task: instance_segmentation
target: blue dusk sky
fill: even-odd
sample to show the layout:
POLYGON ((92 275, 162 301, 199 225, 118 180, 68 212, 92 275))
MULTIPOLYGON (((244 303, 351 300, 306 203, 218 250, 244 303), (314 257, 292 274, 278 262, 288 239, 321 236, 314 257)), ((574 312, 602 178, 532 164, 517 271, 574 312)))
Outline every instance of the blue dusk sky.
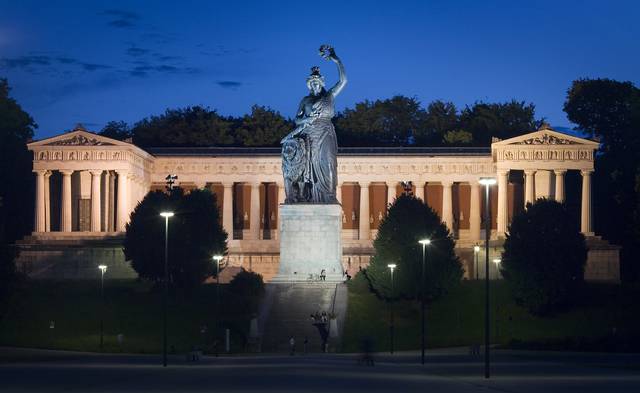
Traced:
POLYGON ((168 109, 202 104, 224 115, 242 115, 254 104, 269 106, 290 117, 295 113, 299 99, 306 93, 305 79, 312 65, 320 65, 329 85, 337 79, 335 66, 316 55, 319 45, 330 42, 345 64, 350 82, 336 103, 339 110, 365 99, 383 99, 398 94, 416 97, 424 104, 436 99, 452 101, 460 108, 478 101, 494 102, 515 99, 535 103, 538 117, 545 117, 554 127, 572 127, 561 108, 571 81, 583 77, 603 77, 640 82, 640 2, 636 1, 336 1, 306 1, 284 2, 258 1, 16 1, 0 0, 0 77, 7 77, 12 88, 12 94, 38 123, 37 139, 68 131, 78 122, 97 132, 110 120, 122 120, 131 123, 168 109))

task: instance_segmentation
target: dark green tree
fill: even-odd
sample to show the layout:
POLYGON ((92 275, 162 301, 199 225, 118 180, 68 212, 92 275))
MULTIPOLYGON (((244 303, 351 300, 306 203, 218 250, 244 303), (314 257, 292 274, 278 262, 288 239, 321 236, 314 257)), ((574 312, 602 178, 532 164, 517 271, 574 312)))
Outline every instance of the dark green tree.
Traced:
POLYGON ((236 144, 243 146, 278 146, 281 139, 294 128, 294 123, 285 118, 278 112, 263 106, 254 105, 251 110, 251 114, 246 115, 239 119, 239 124, 235 131, 236 144))
POLYGON ((377 237, 374 242, 375 254, 365 273, 374 292, 385 298, 399 297, 409 299, 419 299, 421 289, 422 249, 418 241, 427 237, 431 242, 427 249, 427 257, 425 281, 425 299, 430 300, 438 298, 460 282, 463 272, 460 262, 454 251, 455 243, 449 231, 435 211, 419 199, 408 195, 402 195, 391 205, 387 215, 380 224, 377 237), (395 292, 391 293, 390 273, 387 265, 394 262, 397 266, 394 274, 395 292))
POLYGON ((257 311, 257 306, 259 305, 259 301, 265 293, 265 287, 262 275, 254 272, 248 271, 242 268, 240 272, 235 275, 233 279, 229 282, 228 291, 240 298, 248 302, 251 312, 257 311))
POLYGON ((389 99, 372 101, 367 100, 356 104, 354 109, 346 109, 336 117, 335 123, 339 146, 405 146, 410 144, 415 135, 422 135, 426 133, 421 129, 424 125, 425 112, 417 99, 403 96, 395 96, 389 99))
POLYGON ((540 199, 533 204, 527 204, 527 209, 513 218, 504 245, 504 250, 500 267, 502 275, 509 286, 516 302, 525 307, 534 315, 548 315, 571 306, 584 282, 584 269, 587 257, 587 250, 584 236, 580 233, 575 217, 567 210, 565 205, 552 200, 540 199))
POLYGON ((488 146, 491 142, 492 137, 496 137, 501 139, 505 139, 520 135, 524 133, 536 130, 542 123, 543 119, 535 120, 535 105, 513 100, 505 103, 489 103, 479 102, 470 107, 467 107, 461 112, 459 121, 461 130, 462 129, 473 134, 474 144, 479 145, 488 146))
POLYGON ((198 146, 220 146, 231 145, 235 142, 232 133, 233 119, 228 118, 218 115, 216 111, 197 106, 180 109, 167 109, 163 115, 146 118, 135 124, 132 131, 133 135, 133 141, 136 145, 144 147, 181 146, 191 147, 198 146))
POLYGON ((33 215, 34 207, 35 183, 32 171, 32 153, 27 150, 26 144, 33 138, 34 130, 37 126, 32 117, 22 109, 20 105, 9 95, 10 89, 6 79, 0 79, 0 177, 2 184, 0 188, 0 244, 9 244, 29 233, 33 228, 33 215))
POLYGON ((0 244, 0 320, 1 322, 6 313, 13 293, 16 286, 19 281, 20 276, 16 270, 15 259, 17 257, 17 253, 14 247, 6 244, 0 244))
POLYGON ((141 203, 135 208, 127 225, 124 246, 125 256, 142 279, 159 282, 164 276, 165 219, 160 216, 160 212, 168 210, 174 212, 175 216, 169 219, 169 272, 171 284, 179 288, 189 290, 199 285, 214 272, 213 255, 225 253, 227 234, 222 228, 215 195, 207 190, 194 190, 185 195, 181 189, 177 188, 168 194, 158 191, 147 194, 141 203))
POLYGON ((109 121, 98 134, 110 138, 123 141, 127 139, 132 138, 133 135, 131 129, 126 122, 122 121, 109 121))
POLYGON ((637 262, 640 257, 640 132, 640 90, 630 82, 621 82, 608 79, 581 79, 573 82, 568 92, 564 107, 569 119, 589 135, 597 138, 602 142, 600 152, 596 156, 594 179, 594 224, 596 231, 612 242, 622 245, 621 256, 622 279, 626 281, 640 280, 640 266, 637 262))
POLYGON ((446 138, 447 134, 457 129, 459 121, 457 109, 454 103, 437 100, 430 103, 427 108, 424 118, 424 126, 416 128, 415 141, 416 145, 425 145, 430 146, 444 144, 449 144, 446 138))

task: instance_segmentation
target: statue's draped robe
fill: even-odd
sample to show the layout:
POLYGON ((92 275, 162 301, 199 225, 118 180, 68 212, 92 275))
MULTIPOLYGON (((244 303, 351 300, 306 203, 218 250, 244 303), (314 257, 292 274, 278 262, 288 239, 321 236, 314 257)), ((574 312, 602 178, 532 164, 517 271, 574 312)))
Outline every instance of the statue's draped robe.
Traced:
POLYGON ((309 106, 305 105, 304 112, 304 117, 313 117, 313 121, 305 127, 302 133, 306 136, 310 150, 308 167, 310 171, 307 175, 311 182, 310 203, 338 203, 336 197, 337 175, 337 139, 334 127, 331 120, 334 115, 334 96, 329 92, 324 92, 319 95, 310 97, 313 103, 309 106))

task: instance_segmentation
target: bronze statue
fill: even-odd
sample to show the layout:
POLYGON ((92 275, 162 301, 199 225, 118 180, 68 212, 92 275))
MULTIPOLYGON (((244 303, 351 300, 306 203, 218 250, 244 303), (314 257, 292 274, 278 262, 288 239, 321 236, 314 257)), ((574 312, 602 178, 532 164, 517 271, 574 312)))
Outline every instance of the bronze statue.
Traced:
POLYGON ((346 84, 347 80, 343 64, 336 54, 334 49, 328 45, 321 45, 319 52, 320 56, 337 64, 339 73, 339 80, 329 91, 325 90, 324 79, 320 73, 319 67, 313 67, 311 74, 307 79, 307 86, 311 93, 302 99, 295 119, 296 128, 281 141, 282 146, 282 168, 284 177, 286 198, 285 203, 323 203, 327 204, 338 203, 336 197, 337 175, 337 139, 334 127, 331 120, 335 113, 334 99, 340 93, 346 84))

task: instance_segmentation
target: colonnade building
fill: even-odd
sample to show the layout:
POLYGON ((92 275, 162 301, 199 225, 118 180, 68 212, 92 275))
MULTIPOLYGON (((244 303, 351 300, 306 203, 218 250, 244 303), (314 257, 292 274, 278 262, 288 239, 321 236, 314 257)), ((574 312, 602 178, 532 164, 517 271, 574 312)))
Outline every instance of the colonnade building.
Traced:
MULTIPOLYGON (((33 168, 36 187, 34 233, 19 243, 21 250, 19 265, 34 277, 82 277, 94 271, 98 261, 112 266, 111 274, 123 276, 134 274, 124 260, 121 243, 130 213, 149 191, 165 189, 167 175, 177 175, 177 185, 188 191, 197 188, 207 188, 216 194, 223 226, 229 235, 229 265, 262 273, 267 281, 279 271, 278 206, 285 198, 279 148, 204 147, 200 148, 140 148, 133 144, 104 137, 78 127, 70 132, 28 144, 33 154, 33 168)), ((591 213, 591 183, 597 142, 565 134, 544 127, 537 131, 506 140, 496 140, 488 147, 441 147, 339 148, 337 197, 343 209, 342 243, 344 268, 352 274, 367 265, 373 252, 372 242, 389 205, 410 181, 413 193, 436 210, 456 238, 457 250, 469 279, 482 276, 484 270, 476 268, 477 259, 484 260, 484 250, 474 255, 473 246, 484 242, 484 194, 479 183, 480 177, 496 177, 498 184, 490 188, 491 241, 490 256, 498 255, 512 217, 538 198, 548 198, 563 201, 573 198, 580 229, 588 239, 589 251, 586 279, 619 281, 619 250, 593 234, 591 213)))

